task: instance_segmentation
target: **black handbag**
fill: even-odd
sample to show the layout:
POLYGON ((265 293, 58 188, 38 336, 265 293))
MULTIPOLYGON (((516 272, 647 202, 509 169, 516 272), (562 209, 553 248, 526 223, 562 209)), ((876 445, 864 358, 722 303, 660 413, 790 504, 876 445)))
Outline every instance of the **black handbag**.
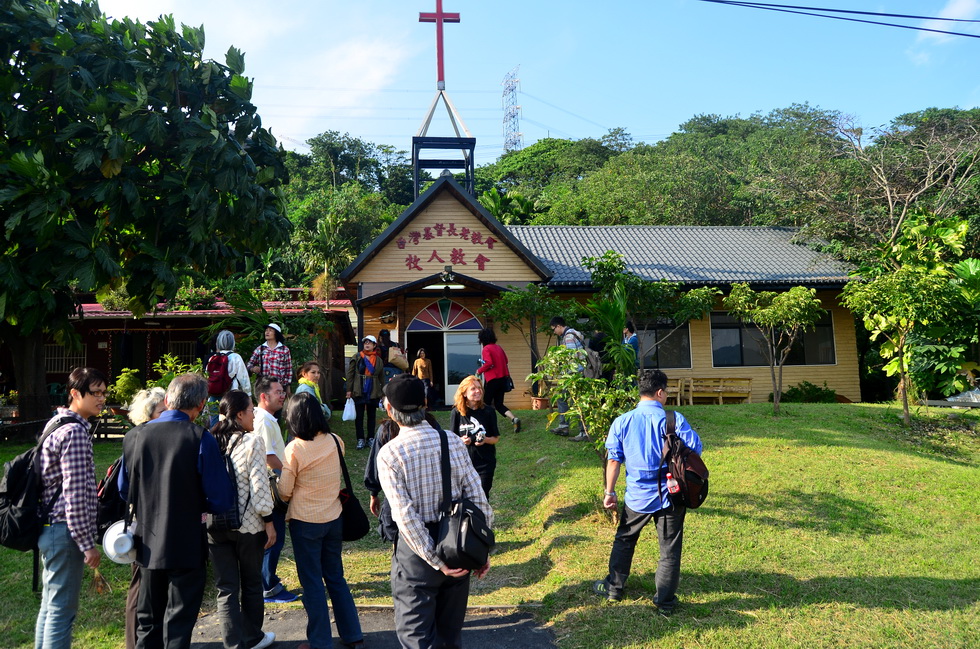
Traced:
POLYGON ((279 474, 274 473, 270 475, 270 487, 274 503, 274 511, 280 513, 285 513, 288 509, 288 502, 281 497, 278 485, 280 477, 279 474))
POLYGON ((512 378, 509 374, 505 378, 504 388, 504 392, 510 392, 514 390, 515 386, 512 378))
POLYGON ((367 535, 370 529, 370 524, 366 514, 353 492, 347 466, 337 436, 331 433, 337 447, 338 455, 344 478, 345 488, 341 489, 338 495, 342 505, 342 512, 341 516, 343 527, 343 541, 347 542, 356 541, 367 535))
MULTIPOLYGON (((242 513, 239 507, 239 499, 237 473, 231 456, 234 450, 243 439, 243 435, 239 435, 236 441, 227 451, 224 457, 227 473, 234 487, 235 498, 232 508, 224 512, 216 514, 211 514, 207 527, 209 532, 225 532, 238 530, 242 524, 242 513)), ((250 487, 245 507, 246 511, 251 498, 251 489, 250 487)))
POLYGON ((443 488, 443 497, 435 540, 435 553, 449 568, 473 570, 481 568, 487 564, 490 551, 495 545, 494 533, 487 523, 486 518, 482 510, 468 499, 462 496, 458 501, 451 501, 449 449, 446 431, 440 430, 441 454, 441 468, 443 488))

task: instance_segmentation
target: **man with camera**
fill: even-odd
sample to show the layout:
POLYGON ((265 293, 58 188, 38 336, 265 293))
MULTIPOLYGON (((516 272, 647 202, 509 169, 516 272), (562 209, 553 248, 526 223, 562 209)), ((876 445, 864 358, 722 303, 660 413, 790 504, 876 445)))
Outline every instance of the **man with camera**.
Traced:
MULTIPOLYGON (((448 648, 461 647, 461 637, 469 590, 470 570, 449 568, 436 554, 433 537, 442 501, 441 442, 439 433, 425 421, 425 390, 422 381, 410 374, 399 374, 386 384, 384 389, 386 414, 399 426, 399 434, 379 451, 377 461, 379 478, 399 532, 390 572, 397 636, 402 647, 409 649, 448 648)), ((466 497, 485 514, 488 525, 492 525, 492 512, 462 440, 448 434, 451 495, 453 501, 466 497)), ((472 572, 481 579, 489 569, 489 559, 487 564, 472 572)))

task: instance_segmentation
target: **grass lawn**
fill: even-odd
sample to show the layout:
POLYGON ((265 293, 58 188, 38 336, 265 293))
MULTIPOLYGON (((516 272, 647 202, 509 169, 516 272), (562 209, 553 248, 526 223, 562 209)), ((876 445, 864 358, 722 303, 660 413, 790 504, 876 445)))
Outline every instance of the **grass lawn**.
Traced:
MULTIPOLYGON (((498 545, 488 577, 472 587, 470 604, 525 605, 554 630, 561 648, 728 647, 980 647, 980 515, 977 500, 980 489, 980 413, 920 410, 911 430, 900 427, 900 410, 889 405, 783 404, 784 414, 775 419, 768 404, 681 407, 703 438, 712 492, 703 508, 688 513, 680 589, 682 607, 668 620, 657 615, 652 605, 658 551, 653 529, 647 530, 638 548, 624 601, 610 604, 591 595, 590 582, 604 576, 614 529, 611 517, 601 507, 601 465, 593 450, 543 432, 544 412, 521 412, 526 430, 516 436, 503 432, 491 502, 495 509, 498 545)), ((122 646, 122 613, 129 568, 103 561, 103 570, 114 590, 98 594, 85 581, 81 614, 75 628, 75 647, 101 649, 122 646)), ((0 549, 0 587, 7 595, 0 617, 0 646, 31 647, 37 603, 30 591, 30 555, 0 549)), ((389 549, 374 534, 347 547, 347 578, 359 604, 390 604, 389 549)), ((119 454, 119 442, 99 442, 95 448, 100 472, 119 454)), ((290 585, 297 585, 288 543, 280 571, 290 585)), ((367 453, 349 451, 352 475, 360 475, 367 453)), ((352 425, 336 421, 332 422, 353 450, 352 425)), ((8 459, 24 447, 0 446, 0 458, 8 459)), ((213 607, 213 590, 205 598, 205 607, 213 607)))

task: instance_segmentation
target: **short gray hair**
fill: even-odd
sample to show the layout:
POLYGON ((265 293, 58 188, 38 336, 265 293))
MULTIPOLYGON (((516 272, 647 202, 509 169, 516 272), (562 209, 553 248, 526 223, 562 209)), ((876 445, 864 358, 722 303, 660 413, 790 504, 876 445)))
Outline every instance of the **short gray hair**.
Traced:
POLYGON ((166 392, 166 400, 169 408, 176 410, 186 410, 197 408, 208 398, 208 382, 201 374, 189 373, 175 377, 170 384, 166 392))
POLYGON ((228 330, 222 330, 217 334, 215 343, 217 351, 233 351, 235 348, 235 338, 233 333, 228 330))
POLYGON ((129 406, 129 418, 134 424, 139 425, 150 420, 155 409, 163 400, 167 392, 162 387, 153 387, 153 388, 141 390, 135 396, 129 406))
POLYGON ((403 412, 396 409, 392 405, 390 414, 393 421, 400 426, 409 427, 416 426, 425 421, 425 412, 424 407, 412 412, 403 412))

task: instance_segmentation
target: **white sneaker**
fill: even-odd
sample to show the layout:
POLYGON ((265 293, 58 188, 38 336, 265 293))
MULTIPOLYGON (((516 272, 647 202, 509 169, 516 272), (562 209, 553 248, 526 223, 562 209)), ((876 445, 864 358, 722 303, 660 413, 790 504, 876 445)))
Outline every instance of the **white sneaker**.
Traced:
POLYGON ((263 639, 256 644, 250 649, 265 649, 271 645, 275 640, 276 637, 274 633, 270 631, 271 632, 265 632, 263 639))

